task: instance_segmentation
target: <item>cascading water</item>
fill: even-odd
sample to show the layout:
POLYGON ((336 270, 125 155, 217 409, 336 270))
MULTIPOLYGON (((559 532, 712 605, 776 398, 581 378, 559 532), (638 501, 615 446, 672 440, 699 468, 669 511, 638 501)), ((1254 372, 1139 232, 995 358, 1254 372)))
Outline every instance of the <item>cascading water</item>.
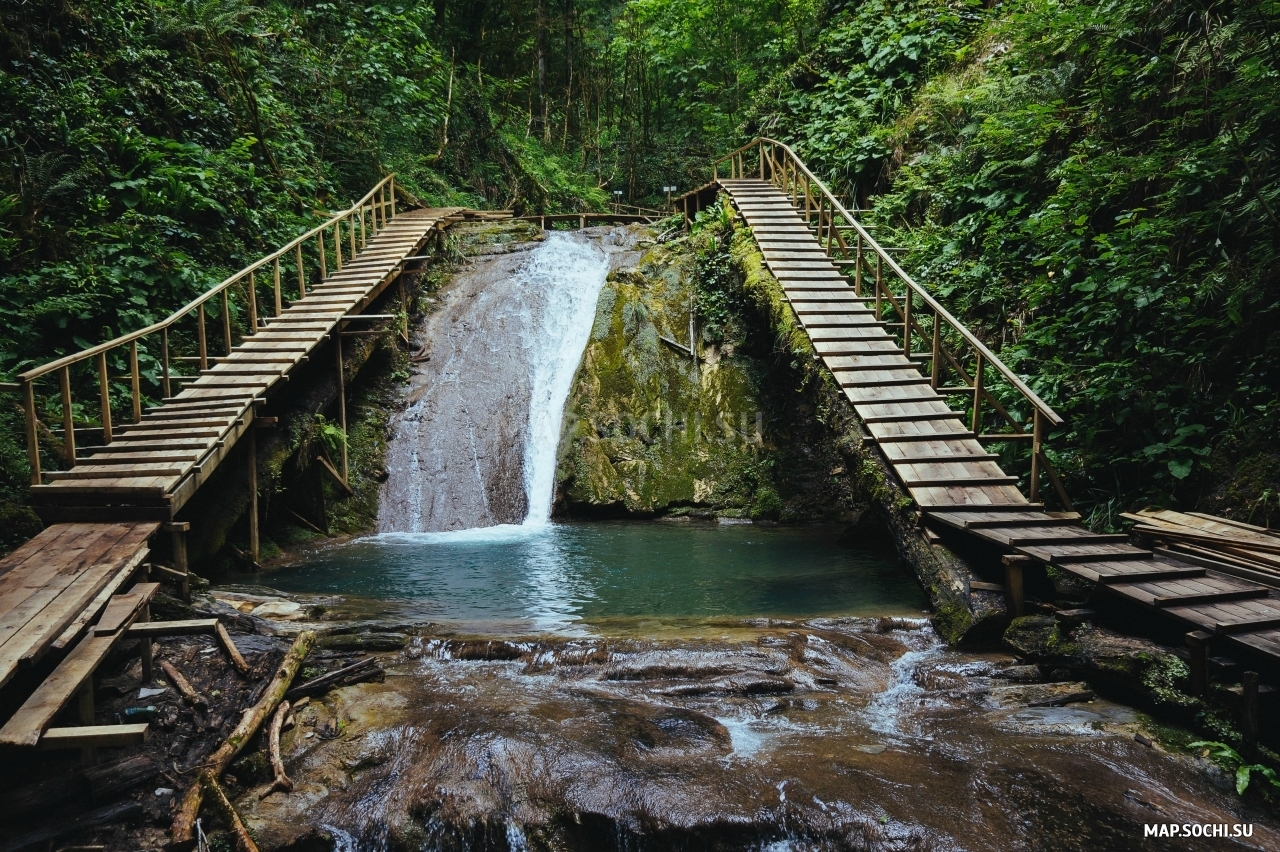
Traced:
POLYGON ((498 256, 460 274, 440 310, 432 314, 421 331, 431 354, 413 376, 408 406, 399 419, 387 455, 388 478, 380 502, 379 533, 445 532, 515 524, 538 527, 550 520, 557 450, 566 399, 590 333, 596 302, 609 268, 609 259, 596 243, 582 236, 552 233, 535 250, 498 256))
POLYGON ((527 287, 543 294, 541 309, 525 344, 530 358, 532 385, 523 469, 528 506, 524 525, 541 525, 550 520, 557 455, 565 404, 592 327, 598 297, 608 271, 608 259, 596 246, 559 234, 552 234, 542 248, 535 253, 523 277, 527 287))

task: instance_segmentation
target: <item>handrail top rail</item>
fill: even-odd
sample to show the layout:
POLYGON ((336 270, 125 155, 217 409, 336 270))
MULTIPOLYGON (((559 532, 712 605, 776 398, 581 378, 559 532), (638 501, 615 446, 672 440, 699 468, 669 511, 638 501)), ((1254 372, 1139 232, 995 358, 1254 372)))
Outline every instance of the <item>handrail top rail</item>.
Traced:
POLYGON ((19 382, 28 383, 40 377, 132 342, 160 330, 168 328, 217 295, 260 268, 279 259, 316 235, 353 214, 365 206, 375 194, 395 178, 395 172, 386 176, 364 195, 347 209, 331 215, 328 220, 292 240, 283 247, 253 262, 207 290, 179 309, 166 317, 152 324, 80 351, 33 368, 18 375, 19 382))
POLYGON ((990 364, 1054 425, 1060 425, 1066 422, 994 353, 940 304, 935 298, 910 277, 907 273, 830 191, 822 180, 812 173, 788 144, 766 137, 759 137, 712 162, 713 167, 765 144, 782 149, 810 181, 817 186, 836 212, 848 221, 881 260, 934 310, 936 314, 955 329, 990 364))

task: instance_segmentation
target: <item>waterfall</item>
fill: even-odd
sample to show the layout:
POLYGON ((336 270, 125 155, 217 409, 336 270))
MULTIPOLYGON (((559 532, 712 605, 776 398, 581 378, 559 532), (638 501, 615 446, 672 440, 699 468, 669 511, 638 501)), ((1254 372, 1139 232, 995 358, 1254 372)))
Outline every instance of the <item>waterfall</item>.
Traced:
POLYGON ((512 525, 535 529, 548 523, 553 498, 557 452, 566 401, 593 324, 596 303, 609 269, 609 258, 597 241, 579 234, 552 233, 533 250, 481 256, 460 271, 443 295, 443 306, 425 318, 418 332, 431 357, 415 367, 405 411, 397 417, 387 455, 387 477, 379 507, 379 533, 437 533, 512 525))
POLYGON ((593 325, 597 300, 608 271, 608 260, 595 245, 561 234, 552 234, 522 274, 523 285, 544 295, 541 314, 526 345, 530 358, 532 386, 523 467, 528 510, 524 522, 526 526, 544 525, 550 519, 558 448, 565 405, 593 325))

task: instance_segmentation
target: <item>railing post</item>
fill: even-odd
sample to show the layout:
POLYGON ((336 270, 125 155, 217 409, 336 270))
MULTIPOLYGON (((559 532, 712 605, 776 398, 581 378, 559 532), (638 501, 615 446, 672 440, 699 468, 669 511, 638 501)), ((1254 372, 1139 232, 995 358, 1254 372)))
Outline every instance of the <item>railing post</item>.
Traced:
POLYGON ((327 268, 325 244, 323 230, 322 228, 317 234, 317 245, 319 261, 320 277, 322 283, 327 276, 327 268))
POLYGON ((281 270, 279 257, 276 257, 273 264, 274 311, 274 316, 279 317, 282 312, 281 270))
POLYGON ((935 391, 940 387, 941 365, 941 339, 940 335, 941 325, 941 316, 935 311, 933 320, 932 339, 932 348, 930 378, 930 386, 935 391))
POLYGON ((876 259, 875 283, 876 301, 876 317, 877 321, 882 321, 882 300, 883 288, 882 284, 883 270, 883 257, 877 252, 876 259))
POLYGON ((161 328, 162 350, 162 390, 164 398, 168 398, 172 396, 171 392, 170 369, 170 356, 168 327, 161 328))
POLYGON ((359 221, 360 245, 363 250, 367 245, 367 239, 365 219, 365 207, 363 203, 359 206, 359 221))
POLYGON ((764 152, 764 144, 762 140, 758 145, 758 152, 760 179, 765 181, 766 177, 765 161, 764 152))
POLYGON ((346 217, 346 221, 348 230, 348 235, 349 259, 354 259, 357 251, 356 242, 356 228, 354 218, 354 214, 351 214, 346 217))
POLYGON ((976 435, 980 435, 981 415, 981 403, 983 392, 983 382, 985 363, 982 353, 978 352, 976 358, 976 365, 974 379, 974 398, 971 425, 971 431, 976 435))
POLYGON ((341 238, 341 220, 337 220, 334 224, 335 269, 335 271, 341 271, 343 264, 341 238))
POLYGON ((26 423, 26 432, 30 473, 30 482, 32 486, 42 485, 42 477, 39 452, 37 423, 34 392, 34 388, 31 380, 21 379, 24 412, 26 423))
POLYGON ((855 265, 854 287, 855 291, 855 296, 861 297, 862 293, 863 263, 863 239, 860 231, 857 235, 855 265))
POLYGON ((1041 411, 1036 407, 1033 416, 1033 430, 1031 464, 1030 481, 1030 502, 1034 503, 1039 502, 1040 484, 1040 456, 1042 451, 1043 433, 1043 419, 1041 411))
POLYGON ((133 423, 139 423, 142 419, 140 383, 140 376, 138 352, 138 343, 136 339, 130 341, 130 370, 133 423))
POLYGON ((206 323, 206 311, 204 301, 198 307, 197 317, 198 323, 198 337, 199 369, 204 370, 208 368, 206 323))
POLYGON ((248 277, 249 327, 249 334, 256 334, 258 327, 258 313, 256 295, 256 279, 255 272, 251 270, 248 277))
POLYGON ((302 244, 300 241, 295 247, 295 262, 297 273, 299 293, 299 300, 305 298, 306 293, 305 273, 302 252, 302 244))
POLYGON ((112 440, 112 418, 110 404, 108 370, 105 352, 100 352, 97 357, 97 363, 99 375, 101 418, 103 429, 103 445, 110 444, 112 440))
POLYGON ((59 371, 59 377, 61 400, 63 411, 64 444, 66 461, 70 467, 74 467, 76 463, 76 447, 75 442, 69 367, 62 367, 59 371))
POLYGON ((910 359, 912 350, 911 343, 912 301, 912 289, 909 283, 904 286, 903 337, 903 346, 904 356, 910 359))
POLYGON ((224 341, 225 353, 228 357, 232 352, 232 341, 229 292, 228 288, 223 288, 222 293, 223 337, 224 341))
POLYGON ((396 215, 395 183, 394 174, 389 182, 390 194, 390 218, 394 219, 396 215))

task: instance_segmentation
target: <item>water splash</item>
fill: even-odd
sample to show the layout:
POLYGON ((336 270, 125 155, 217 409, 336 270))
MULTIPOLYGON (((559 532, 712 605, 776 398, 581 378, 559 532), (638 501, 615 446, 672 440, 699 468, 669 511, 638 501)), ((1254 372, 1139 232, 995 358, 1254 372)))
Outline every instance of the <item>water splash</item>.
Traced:
POLYGON ((592 243, 564 234, 551 234, 521 273, 521 284, 543 295, 540 322, 535 322, 526 343, 532 369, 532 388, 523 467, 528 506, 524 526, 542 526, 550 520, 557 455, 565 405, 592 328, 598 297, 610 268, 605 254, 592 243))

